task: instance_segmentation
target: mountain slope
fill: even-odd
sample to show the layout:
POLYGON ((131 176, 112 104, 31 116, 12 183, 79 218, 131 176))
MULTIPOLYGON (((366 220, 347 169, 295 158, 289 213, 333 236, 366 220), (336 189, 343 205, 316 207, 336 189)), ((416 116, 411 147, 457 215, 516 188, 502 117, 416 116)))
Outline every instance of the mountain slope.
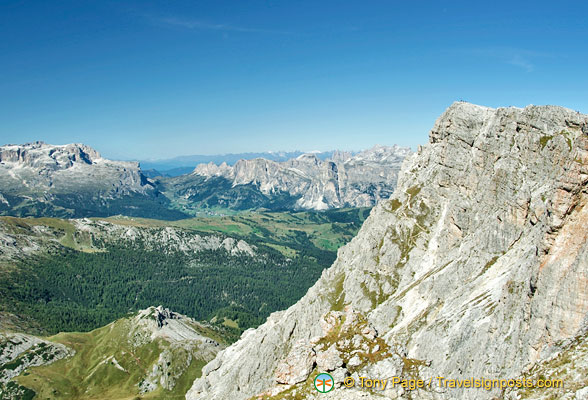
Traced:
POLYGON ((143 176, 137 163, 106 160, 92 148, 81 144, 72 144, 59 146, 37 142, 21 145, 10 145, 0 146, 0 215, 73 217, 106 216, 120 214, 177 219, 186 215, 168 208, 169 201, 156 190, 151 182, 143 176))
POLYGON ((580 400, 588 398, 588 334, 585 332, 572 339, 566 340, 559 344, 561 351, 545 361, 534 365, 523 373, 520 378, 535 381, 545 379, 563 383, 558 387, 546 388, 509 388, 505 390, 504 398, 509 400, 534 399, 539 400, 562 399, 575 399, 580 400))
POLYGON ((435 377, 503 379, 515 378, 525 370, 560 351, 557 344, 582 333, 588 322, 588 230, 588 116, 554 106, 492 109, 459 102, 452 105, 435 123, 428 143, 405 162, 393 198, 379 203, 373 210, 355 239, 339 251, 337 259, 300 301, 286 311, 274 313, 259 328, 245 332, 239 341, 219 354, 216 359, 203 368, 203 377, 195 381, 186 399, 244 399, 259 395, 278 398, 353 399, 357 398, 484 399, 500 396, 500 389, 485 390, 429 386, 412 392, 397 386, 380 391, 338 388, 327 394, 317 394, 311 383, 318 372, 330 371, 339 387, 344 376, 381 378, 421 378, 427 381, 435 377))
POLYGON ((313 154, 304 154, 286 161, 279 162, 260 158, 249 160, 239 160, 233 167, 224 163, 217 165, 212 163, 198 165, 192 174, 161 180, 162 189, 170 199, 187 211, 193 208, 220 207, 236 209, 265 208, 275 210, 300 209, 324 210, 329 208, 352 207, 372 207, 379 199, 389 197, 395 187, 398 173, 403 160, 410 152, 410 148, 375 146, 374 148, 361 152, 353 156, 349 153, 334 152, 332 158, 323 161, 313 154))
MULTIPOLYGON (((218 333, 213 329, 184 316, 160 307, 152 307, 138 312, 135 316, 124 318, 89 333, 62 333, 43 340, 28 336, 8 334, 9 340, 3 341, 4 353, 11 349, 19 356, 10 363, 0 359, 0 373, 13 372, 10 376, 21 375, 16 380, 24 393, 36 392, 38 398, 69 399, 115 399, 134 398, 165 399, 182 398, 189 387, 189 382, 201 374, 201 367, 221 349, 222 345, 211 337, 218 337, 218 333), (32 349, 38 352, 41 347, 45 351, 42 362, 22 364, 31 352, 22 345, 15 346, 18 341, 38 343, 32 349), (18 369, 12 369, 11 365, 22 361, 18 369), (46 349, 56 349, 51 353, 46 349)), ((10 391, 5 388, 0 398, 11 398, 10 391)))

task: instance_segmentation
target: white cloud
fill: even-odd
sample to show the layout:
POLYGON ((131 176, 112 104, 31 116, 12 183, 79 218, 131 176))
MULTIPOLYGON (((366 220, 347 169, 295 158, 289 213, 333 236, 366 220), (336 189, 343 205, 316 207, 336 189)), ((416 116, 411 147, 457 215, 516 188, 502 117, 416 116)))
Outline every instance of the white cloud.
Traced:
POLYGON ((292 33, 284 31, 262 29, 245 27, 228 24, 211 23, 198 20, 175 17, 164 17, 162 18, 152 18, 153 21, 159 24, 174 27, 178 27, 193 30, 208 30, 226 32, 262 33, 267 34, 271 34, 288 35, 292 33))
POLYGON ((552 57, 551 54, 524 49, 507 47, 491 47, 487 48, 483 48, 467 50, 466 53, 481 58, 489 58, 499 62, 511 65, 522 69, 527 72, 532 72, 535 70, 537 62, 541 59, 552 57))

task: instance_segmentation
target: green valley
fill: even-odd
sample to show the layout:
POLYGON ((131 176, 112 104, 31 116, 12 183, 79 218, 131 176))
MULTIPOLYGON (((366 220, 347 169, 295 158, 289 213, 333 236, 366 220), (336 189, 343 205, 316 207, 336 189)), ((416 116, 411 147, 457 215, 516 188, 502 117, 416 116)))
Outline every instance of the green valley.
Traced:
POLYGON ((323 212, 282 213, 278 212, 244 212, 232 216, 165 221, 115 216, 107 219, 64 220, 49 218, 0 218, 0 234, 4 243, 0 263, 0 313, 4 326, 26 329, 30 332, 54 334, 63 331, 90 331, 137 310, 160 304, 196 319, 214 321, 229 340, 235 340, 243 330, 261 324, 271 312, 285 308, 297 301, 335 259, 337 249, 354 237, 370 209, 343 209, 323 212))

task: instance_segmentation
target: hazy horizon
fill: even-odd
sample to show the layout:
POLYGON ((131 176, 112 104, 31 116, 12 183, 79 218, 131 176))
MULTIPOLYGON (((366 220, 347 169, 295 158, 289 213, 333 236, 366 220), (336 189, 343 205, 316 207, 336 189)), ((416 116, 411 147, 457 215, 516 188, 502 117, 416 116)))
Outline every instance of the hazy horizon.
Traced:
POLYGON ((177 159, 186 158, 197 156, 206 156, 210 157, 217 156, 246 155, 244 154, 277 154, 300 153, 308 154, 313 153, 326 153, 334 151, 341 151, 355 153, 365 151, 377 146, 382 146, 391 147, 396 146, 408 148, 415 152, 415 148, 408 146, 401 146, 395 143, 387 144, 377 143, 360 148, 346 149, 334 147, 326 149, 304 149, 300 148, 292 149, 268 150, 236 152, 203 153, 191 152, 179 153, 168 157, 154 158, 122 158, 112 157, 102 152, 100 148, 92 146, 82 142, 54 143, 50 143, 43 140, 35 140, 21 143, 0 143, 0 146, 17 145, 23 145, 28 143, 43 142, 49 145, 61 146, 75 143, 87 145, 99 152, 102 157, 117 161, 147 161, 152 162, 165 161, 177 159))

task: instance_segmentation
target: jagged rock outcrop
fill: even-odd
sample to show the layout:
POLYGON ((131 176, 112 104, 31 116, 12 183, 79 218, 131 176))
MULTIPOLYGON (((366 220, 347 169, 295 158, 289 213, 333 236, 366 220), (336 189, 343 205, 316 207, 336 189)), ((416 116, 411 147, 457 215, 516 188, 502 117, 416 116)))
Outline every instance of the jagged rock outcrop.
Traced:
POLYGON ((291 354, 293 347, 310 349, 318 360, 329 359, 334 353, 344 361, 344 368, 332 376, 370 377, 383 379, 395 377, 431 379, 441 376, 453 379, 481 378, 490 379, 513 379, 540 362, 561 353, 561 343, 584 333, 588 323, 588 116, 553 105, 495 109, 457 102, 438 119, 430 133, 429 143, 405 161, 393 197, 377 204, 353 241, 339 251, 337 260, 299 302, 287 310, 273 314, 258 329, 246 331, 238 342, 223 351, 203 369, 203 376, 195 381, 186 399, 247 399, 259 395, 289 398, 353 399, 357 398, 488 399, 501 396, 501 390, 451 388, 436 384, 413 391, 389 384, 385 390, 337 389, 322 395, 313 390, 312 379, 319 371, 315 368, 302 383, 284 385, 274 374, 285 361, 293 369, 291 354))
POLYGON ((38 338, 34 336, 18 333, 0 333, 0 385, 8 382, 14 377, 18 375, 28 368, 42 365, 46 365, 66 357, 72 356, 76 352, 63 345, 38 338))
MULTIPOLYGON (((183 177, 169 180, 168 188, 187 199, 195 200, 206 185, 207 180, 213 178, 221 178, 231 183, 223 190, 227 193, 240 186, 251 186, 261 195, 271 198, 278 195, 287 196, 291 203, 284 204, 284 208, 320 210, 339 207, 359 207, 372 206, 381 199, 389 197, 395 187, 402 160, 411 153, 409 149, 396 146, 377 146, 353 156, 344 152, 335 152, 331 159, 321 160, 314 154, 303 154, 287 161, 280 162, 259 158, 251 160, 240 160, 233 167, 224 163, 217 165, 211 163, 198 165, 192 174, 194 178, 183 177), (205 182, 196 178, 205 177, 205 182)), ((242 195, 238 193, 232 197, 242 195)), ((271 203, 270 199, 264 203, 271 203)))

